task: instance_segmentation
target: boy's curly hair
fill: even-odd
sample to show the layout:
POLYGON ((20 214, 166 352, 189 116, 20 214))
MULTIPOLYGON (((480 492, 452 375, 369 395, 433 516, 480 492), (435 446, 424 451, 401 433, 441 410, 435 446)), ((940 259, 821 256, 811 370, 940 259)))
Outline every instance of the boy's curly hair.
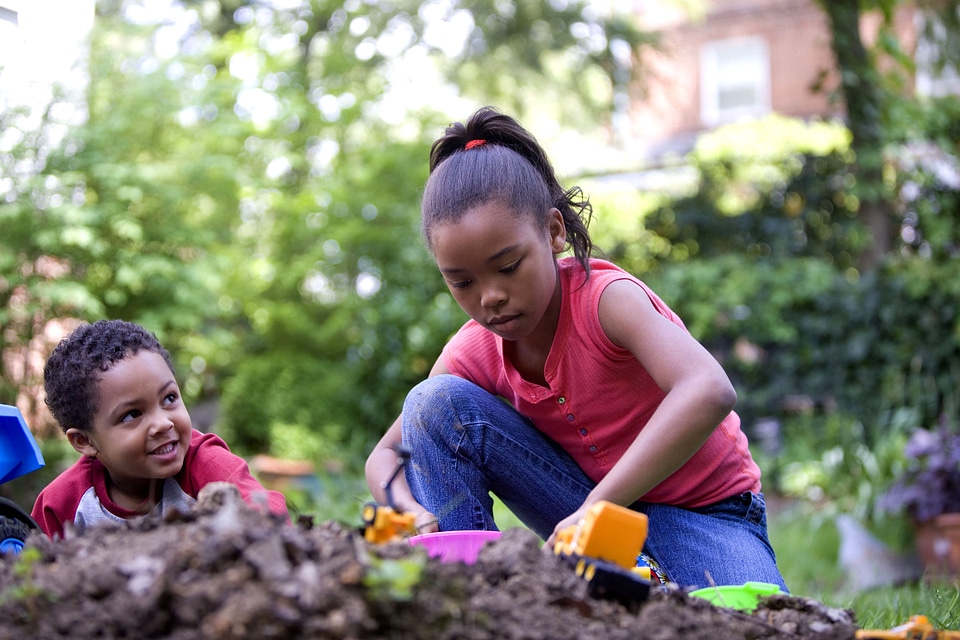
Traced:
POLYGON ((153 334, 137 324, 120 320, 101 320, 91 324, 82 325, 59 343, 47 361, 44 370, 45 401, 63 431, 73 428, 90 432, 94 415, 98 407, 99 395, 97 386, 101 378, 101 373, 107 371, 117 362, 141 350, 151 351, 162 356, 173 373, 174 369, 170 355, 153 334))

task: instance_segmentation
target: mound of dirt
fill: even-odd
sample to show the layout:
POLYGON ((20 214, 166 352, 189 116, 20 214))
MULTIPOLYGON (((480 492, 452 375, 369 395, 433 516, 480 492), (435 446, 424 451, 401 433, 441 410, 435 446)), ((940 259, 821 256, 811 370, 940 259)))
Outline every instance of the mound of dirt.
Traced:
POLYGON ((372 546, 358 532, 333 522, 288 524, 246 507, 232 487, 220 485, 205 490, 193 511, 167 520, 143 519, 115 527, 98 528, 54 542, 35 534, 21 554, 0 557, 0 640, 71 638, 263 639, 292 638, 443 640, 447 639, 650 640, 683 638, 852 640, 855 629, 854 614, 807 599, 781 595, 766 597, 751 615, 719 607, 676 590, 657 590, 634 612, 613 601, 590 598, 585 584, 563 560, 541 550, 538 538, 527 530, 513 529, 483 548, 476 565, 443 564, 404 542, 372 546))

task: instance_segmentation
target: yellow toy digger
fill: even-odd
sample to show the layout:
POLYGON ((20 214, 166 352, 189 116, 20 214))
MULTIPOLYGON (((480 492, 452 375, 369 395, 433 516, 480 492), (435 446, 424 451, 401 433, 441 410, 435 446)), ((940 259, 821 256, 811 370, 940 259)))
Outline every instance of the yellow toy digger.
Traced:
POLYGON ((394 480, 409 461, 411 456, 410 450, 401 445, 394 448, 397 454, 397 468, 387 481, 383 485, 387 505, 382 505, 372 502, 365 504, 362 512, 363 530, 365 540, 371 543, 379 544, 415 534, 416 530, 414 522, 415 517, 412 513, 399 511, 393 500, 391 486, 394 480))
POLYGON ((856 640, 960 640, 960 631, 939 630, 933 627, 925 615, 914 615, 905 623, 889 630, 856 630, 855 635, 856 640))
MULTIPOLYGON (((575 566, 576 574, 588 582, 588 592, 592 597, 616 600, 628 608, 635 608, 648 597, 653 573, 650 566, 637 566, 647 535, 648 519, 646 515, 606 501, 600 501, 590 507, 578 524, 566 527, 558 533, 553 552, 567 560, 575 566)), ((657 583, 662 582, 657 572, 657 583)))

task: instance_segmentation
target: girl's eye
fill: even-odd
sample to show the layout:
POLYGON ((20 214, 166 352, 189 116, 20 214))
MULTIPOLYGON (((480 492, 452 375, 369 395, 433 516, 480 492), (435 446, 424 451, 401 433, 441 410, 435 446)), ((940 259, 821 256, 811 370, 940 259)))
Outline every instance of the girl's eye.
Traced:
POLYGON ((164 397, 163 402, 164 405, 169 405, 175 403, 179 396, 175 393, 171 392, 164 397))
POLYGON ((470 285, 471 281, 467 280, 461 281, 448 281, 449 285, 453 288, 458 289, 464 289, 470 285))
POLYGON ((507 266, 500 270, 502 273, 507 274, 514 273, 519 268, 521 261, 519 260, 507 266))

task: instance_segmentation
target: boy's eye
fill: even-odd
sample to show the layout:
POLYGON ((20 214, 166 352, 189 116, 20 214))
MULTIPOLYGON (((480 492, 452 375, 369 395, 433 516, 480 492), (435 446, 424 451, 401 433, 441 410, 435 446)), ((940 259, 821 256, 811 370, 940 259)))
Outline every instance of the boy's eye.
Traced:
POLYGON ((138 418, 142 413, 138 410, 132 410, 127 412, 121 416, 119 422, 122 423, 126 423, 138 418))

